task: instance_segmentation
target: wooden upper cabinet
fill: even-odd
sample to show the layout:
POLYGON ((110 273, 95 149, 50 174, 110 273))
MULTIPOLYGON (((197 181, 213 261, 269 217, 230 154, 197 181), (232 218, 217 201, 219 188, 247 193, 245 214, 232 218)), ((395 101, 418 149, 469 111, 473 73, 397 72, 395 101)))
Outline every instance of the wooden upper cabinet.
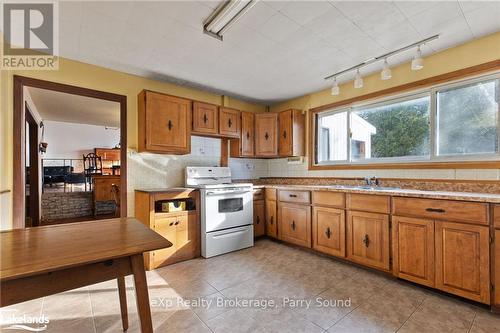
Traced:
POLYGON ((352 211, 348 211, 347 224, 347 257, 352 261, 369 266, 385 270, 389 270, 390 266, 389 257, 389 216, 384 214, 362 212, 352 211))
POLYGON ((254 113, 241 111, 241 135, 239 139, 235 140, 231 140, 231 147, 230 151, 231 157, 253 157, 255 154, 255 136, 254 117, 254 113))
POLYGON ((321 207, 313 207, 312 228, 312 246, 315 250, 332 255, 340 257, 345 257, 345 211, 340 209, 321 207))
POLYGON ((284 157, 301 156, 305 156, 305 115, 303 115, 301 110, 291 109, 279 113, 279 146, 278 150, 280 156, 284 157))
POLYGON ((392 219, 392 242, 393 264, 393 272, 395 276, 404 279, 431 287, 435 285, 434 276, 434 247, 434 221, 430 220, 394 216, 392 219))
POLYGON ((217 135, 219 131, 218 129, 219 123, 219 119, 218 106, 211 104, 199 102, 193 102, 193 115, 192 130, 197 133, 204 134, 210 134, 217 135))
POLYGON ((278 128, 277 129, 278 113, 262 113, 255 115, 255 155, 259 157, 274 157, 278 155, 278 141, 277 134, 278 128))
POLYGON ((220 107, 219 112, 219 135, 226 137, 231 137, 240 138, 240 111, 238 110, 224 107, 220 107))
POLYGON ((489 231, 489 226, 470 225, 466 224, 440 221, 436 221, 435 224, 436 278, 436 287, 444 291, 448 292, 476 301, 489 304, 490 298, 489 231))
POLYGON ((138 97, 138 150, 170 154, 190 154, 191 114, 192 103, 191 100, 149 91, 142 91, 138 97))

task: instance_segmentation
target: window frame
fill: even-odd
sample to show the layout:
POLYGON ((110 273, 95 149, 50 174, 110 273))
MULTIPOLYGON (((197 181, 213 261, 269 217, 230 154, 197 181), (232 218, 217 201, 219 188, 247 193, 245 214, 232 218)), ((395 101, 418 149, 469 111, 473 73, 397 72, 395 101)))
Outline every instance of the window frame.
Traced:
POLYGON ((500 97, 500 70, 495 72, 466 78, 462 78, 438 84, 430 85, 424 88, 388 95, 375 99, 367 99, 360 102, 355 101, 335 108, 311 112, 311 131, 310 140, 312 140, 309 166, 310 170, 351 168, 356 169, 376 169, 385 168, 389 169, 428 168, 500 168, 500 100, 498 104, 497 118, 498 140, 498 151, 494 153, 489 153, 458 155, 437 155, 438 148, 437 107, 437 96, 440 91, 466 86, 485 81, 499 80, 498 91, 500 97), (369 107, 379 107, 425 96, 430 96, 429 115, 430 126, 429 130, 430 140, 429 155, 421 157, 399 157, 375 158, 352 161, 350 130, 351 112, 369 107), (318 143, 317 128, 319 116, 328 115, 347 111, 347 160, 318 162, 318 143))

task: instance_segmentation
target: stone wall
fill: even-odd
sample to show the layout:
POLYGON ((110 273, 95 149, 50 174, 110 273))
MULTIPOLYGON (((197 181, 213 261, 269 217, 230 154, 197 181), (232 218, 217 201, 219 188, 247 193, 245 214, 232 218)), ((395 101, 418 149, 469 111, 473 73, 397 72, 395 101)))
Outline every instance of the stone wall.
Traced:
MULTIPOLYGON (((93 209, 92 192, 58 192, 56 193, 43 193, 42 196, 41 211, 42 221, 52 221, 62 219, 67 219, 83 217, 93 217, 93 209)), ((115 203, 112 201, 107 201, 105 202, 98 202, 96 206, 96 211, 97 215, 112 214, 115 212, 115 203)))

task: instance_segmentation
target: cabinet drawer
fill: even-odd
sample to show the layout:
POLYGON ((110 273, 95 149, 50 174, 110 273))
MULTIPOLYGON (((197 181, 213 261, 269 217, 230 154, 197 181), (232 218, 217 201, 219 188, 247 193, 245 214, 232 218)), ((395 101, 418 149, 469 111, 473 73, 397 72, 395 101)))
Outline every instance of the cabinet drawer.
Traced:
POLYGON ((254 189, 253 194, 253 199, 254 201, 259 200, 263 200, 264 198, 264 189, 254 189))
POLYGON ((347 194, 347 208, 351 210, 389 214, 390 212, 390 196, 385 196, 370 194, 347 194))
POLYGON ((312 194, 312 201, 314 205, 332 207, 345 208, 345 194, 343 193, 324 191, 313 191, 312 194))
POLYGON ((277 198, 277 196, 276 194, 277 190, 273 188, 265 188, 265 196, 266 200, 274 200, 274 202, 277 198))
POLYGON ((283 190, 280 190, 279 193, 279 201, 284 202, 300 203, 309 204, 310 202, 310 192, 308 191, 283 190))
POLYGON ((423 217, 434 219, 442 219, 456 221, 468 222, 476 224, 488 224, 488 204, 481 203, 445 200, 425 199, 395 197, 393 200, 393 214, 396 215, 423 217))

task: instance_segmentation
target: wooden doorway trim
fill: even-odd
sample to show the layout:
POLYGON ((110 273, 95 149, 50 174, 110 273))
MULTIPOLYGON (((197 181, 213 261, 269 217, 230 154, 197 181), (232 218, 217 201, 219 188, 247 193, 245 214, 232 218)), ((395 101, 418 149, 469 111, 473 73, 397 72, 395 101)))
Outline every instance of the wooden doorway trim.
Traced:
POLYGON ((14 75, 13 104, 14 109, 13 120, 13 191, 12 195, 13 205, 13 228, 25 228, 25 167, 25 153, 26 147, 24 142, 25 136, 24 87, 31 87, 61 92, 65 93, 117 102, 120 104, 120 142, 121 146, 120 157, 120 213, 121 217, 127 217, 127 97, 122 95, 53 82, 21 76, 14 75))
MULTIPOLYGON (((39 125, 36 121, 27 103, 25 103, 24 106, 26 122, 29 124, 29 158, 30 168, 29 205, 29 215, 32 221, 31 226, 38 226, 40 221, 40 170, 39 147, 39 125)), ((24 170, 26 170, 25 166, 24 170)))

